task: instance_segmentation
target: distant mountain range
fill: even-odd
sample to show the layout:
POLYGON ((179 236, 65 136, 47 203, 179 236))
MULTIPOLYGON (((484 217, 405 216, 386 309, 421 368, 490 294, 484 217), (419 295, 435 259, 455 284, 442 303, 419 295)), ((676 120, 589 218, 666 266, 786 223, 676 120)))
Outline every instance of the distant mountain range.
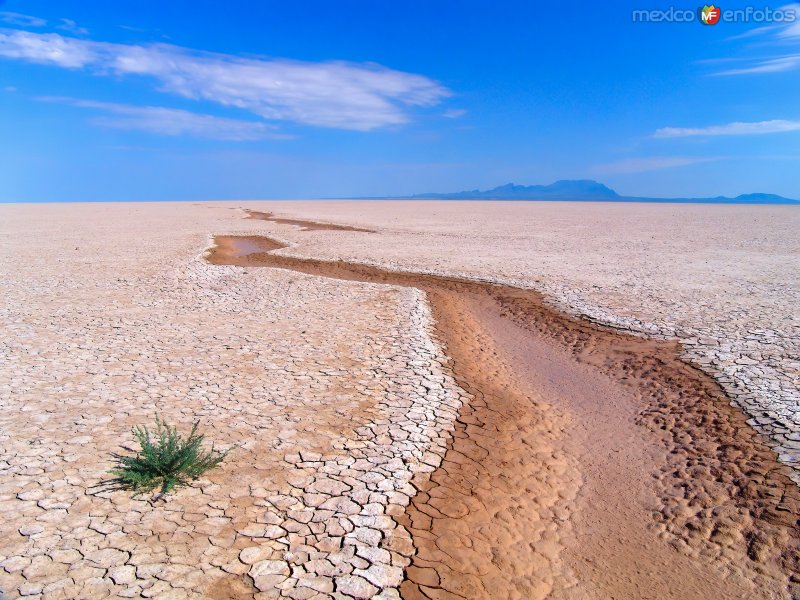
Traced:
POLYGON ((757 193, 743 194, 732 198, 722 196, 703 198, 662 198, 621 196, 612 189, 594 180, 561 180, 549 185, 516 185, 511 183, 488 190, 475 190, 447 193, 432 193, 418 194, 400 198, 421 199, 473 200, 566 200, 589 201, 640 202, 701 203, 736 204, 800 204, 800 200, 795 200, 772 194, 757 193))

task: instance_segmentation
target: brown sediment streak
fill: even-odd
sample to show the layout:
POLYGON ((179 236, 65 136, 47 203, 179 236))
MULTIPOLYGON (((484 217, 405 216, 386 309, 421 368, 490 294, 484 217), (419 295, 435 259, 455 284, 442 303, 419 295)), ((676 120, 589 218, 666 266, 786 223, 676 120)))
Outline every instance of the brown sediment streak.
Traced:
POLYGON ((461 410, 441 468, 413 482, 419 491, 399 521, 411 531, 417 551, 400 591, 404 598, 777 598, 800 593, 797 575, 800 559, 799 494, 787 471, 711 378, 680 359, 678 343, 645 339, 583 321, 555 310, 536 291, 455 278, 391 271, 366 265, 295 258, 270 253, 283 244, 261 237, 217 236, 207 259, 214 264, 274 267, 330 278, 415 287, 426 291, 436 322, 436 331, 449 356, 456 381, 475 398, 461 410))
POLYGON ((346 231, 371 233, 375 233, 375 230, 344 225, 306 220, 288 218, 276 217, 269 212, 246 210, 248 219, 264 220, 276 223, 296 226, 306 231, 323 230, 346 231))

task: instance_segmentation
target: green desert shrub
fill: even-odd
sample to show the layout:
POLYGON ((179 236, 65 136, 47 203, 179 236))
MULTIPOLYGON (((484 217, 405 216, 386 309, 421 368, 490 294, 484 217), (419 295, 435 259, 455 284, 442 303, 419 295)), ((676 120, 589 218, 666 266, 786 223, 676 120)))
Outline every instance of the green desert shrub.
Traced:
POLYGON ((157 416, 155 420, 156 427, 153 433, 145 426, 137 426, 132 429, 140 448, 136 456, 118 456, 119 466, 109 472, 117 477, 116 483, 119 487, 132 491, 134 497, 158 490, 156 497, 164 496, 177 487, 188 484, 221 463, 232 448, 222 451, 202 449, 204 435, 197 433, 199 422, 195 422, 188 436, 184 437, 174 428, 157 416))

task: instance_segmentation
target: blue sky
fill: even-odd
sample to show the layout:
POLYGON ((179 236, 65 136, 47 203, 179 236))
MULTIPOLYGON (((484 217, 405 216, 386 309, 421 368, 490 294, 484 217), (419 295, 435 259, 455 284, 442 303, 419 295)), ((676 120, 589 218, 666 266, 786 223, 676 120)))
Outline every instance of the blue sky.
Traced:
MULTIPOLYGON (((733 195, 757 191, 800 197, 800 4, 770 7, 798 13, 794 23, 633 23, 632 10, 674 8, 695 11, 698 4, 478 2, 448 0, 281 2, 0 0, 0 201, 245 199, 384 195, 485 188, 509 182, 531 184, 576 178, 596 178, 626 195, 677 196, 733 195)), ((725 3, 725 11, 749 6, 725 3)))

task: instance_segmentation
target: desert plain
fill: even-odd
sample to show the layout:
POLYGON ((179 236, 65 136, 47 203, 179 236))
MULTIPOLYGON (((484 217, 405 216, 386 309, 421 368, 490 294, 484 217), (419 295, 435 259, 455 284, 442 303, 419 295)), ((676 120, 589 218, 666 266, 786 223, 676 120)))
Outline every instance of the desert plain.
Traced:
POLYGON ((74 598, 787 598, 800 597, 800 493, 800 212, 796 207, 545 202, 255 201, 243 202, 0 205, 0 592, 5 598, 74 598), (117 455, 133 447, 132 426, 151 423, 156 414, 185 429, 197 420, 211 442, 234 449, 220 468, 162 500, 150 502, 106 485, 117 455))

